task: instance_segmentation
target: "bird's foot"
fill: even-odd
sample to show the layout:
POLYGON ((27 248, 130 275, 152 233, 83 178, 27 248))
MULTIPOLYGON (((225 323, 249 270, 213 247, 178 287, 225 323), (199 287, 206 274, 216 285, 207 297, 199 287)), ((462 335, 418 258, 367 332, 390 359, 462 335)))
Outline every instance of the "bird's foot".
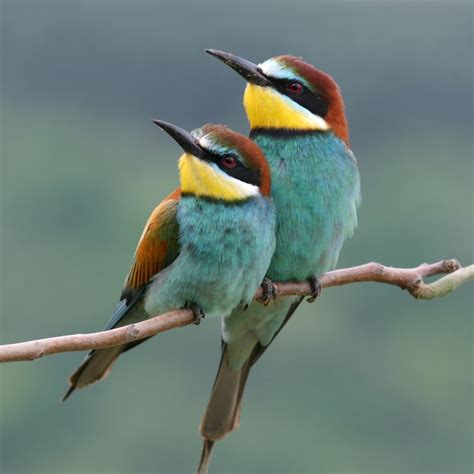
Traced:
POLYGON ((202 319, 205 318, 205 315, 201 308, 195 304, 191 304, 190 307, 193 312, 195 318, 193 324, 198 325, 200 324, 202 319))
POLYGON ((277 288, 276 286, 271 279, 265 277, 263 280, 261 285, 262 289, 262 296, 258 300, 266 306, 273 300, 276 299, 277 295, 277 288))
POLYGON ((311 295, 307 298, 307 302, 312 303, 316 301, 316 300, 320 295, 322 291, 322 288, 321 283, 317 276, 313 274, 309 277, 307 279, 311 289, 311 295))

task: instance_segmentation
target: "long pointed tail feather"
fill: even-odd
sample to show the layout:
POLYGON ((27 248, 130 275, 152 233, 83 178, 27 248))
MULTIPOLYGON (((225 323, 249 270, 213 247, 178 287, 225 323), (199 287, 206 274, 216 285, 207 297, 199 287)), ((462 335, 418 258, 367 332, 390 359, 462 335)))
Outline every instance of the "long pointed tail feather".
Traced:
POLYGON ((205 439, 213 441, 219 440, 229 432, 234 430, 239 424, 238 416, 240 403, 251 364, 247 361, 240 370, 236 371, 231 369, 228 364, 227 346, 224 345, 220 364, 206 411, 199 428, 202 435, 205 439))
POLYGON ((245 386, 252 363, 252 357, 249 357, 240 370, 236 371, 231 369, 228 364, 227 346, 224 343, 220 364, 207 408, 199 428, 204 439, 202 452, 197 474, 207 474, 212 450, 215 442, 223 437, 228 433, 237 429, 240 423, 240 407, 245 386))
POLYGON ((208 474, 209 465, 211 456, 212 449, 215 443, 215 441, 213 441, 205 439, 203 445, 203 447, 200 461, 196 474, 208 474))
POLYGON ((256 363, 292 316, 303 299, 302 297, 296 299, 291 305, 281 326, 276 332, 268 345, 263 346, 259 343, 256 344, 245 363, 239 371, 232 370, 228 365, 227 345, 223 342, 221 361, 207 408, 199 428, 203 438, 203 448, 197 474, 207 474, 212 450, 215 442, 239 427, 242 398, 251 367, 256 363))

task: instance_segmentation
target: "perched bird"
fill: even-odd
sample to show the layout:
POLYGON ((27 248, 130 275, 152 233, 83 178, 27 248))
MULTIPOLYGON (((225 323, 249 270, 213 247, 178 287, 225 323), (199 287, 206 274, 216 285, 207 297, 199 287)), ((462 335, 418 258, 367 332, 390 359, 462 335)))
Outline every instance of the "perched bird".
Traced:
MULTIPOLYGON (((246 79, 247 83, 244 95, 244 106, 251 128, 250 137, 260 146, 270 165, 272 176, 272 195, 277 212, 276 249, 267 274, 272 281, 309 280, 314 290, 312 301, 319 294, 318 276, 335 267, 344 240, 352 235, 357 223, 356 211, 360 200, 360 180, 356 160, 349 147, 349 133, 341 91, 332 77, 294 56, 277 56, 257 65, 231 54, 214 50, 206 51, 225 63, 246 79)), ((205 442, 198 473, 206 473, 213 444, 239 425, 241 399, 250 369, 267 348, 301 303, 302 297, 279 298, 267 306, 252 303, 245 313, 238 307, 223 322, 223 354, 208 406, 200 427, 205 442)))
MULTIPOLYGON (((206 125, 190 133, 172 124, 156 120, 156 124, 173 138, 185 150, 179 161, 180 187, 161 202, 148 219, 136 250, 134 259, 118 304, 106 329, 111 329, 143 320, 177 308, 192 307, 198 320, 204 315, 225 317, 237 306, 250 304, 268 268, 275 246, 275 211, 270 195, 271 181, 268 164, 262 152, 252 141, 222 125, 206 125)), ((82 388, 105 377, 118 356, 143 341, 137 341, 110 348, 91 351, 80 366, 69 378, 70 387, 63 401, 77 388, 82 388)))

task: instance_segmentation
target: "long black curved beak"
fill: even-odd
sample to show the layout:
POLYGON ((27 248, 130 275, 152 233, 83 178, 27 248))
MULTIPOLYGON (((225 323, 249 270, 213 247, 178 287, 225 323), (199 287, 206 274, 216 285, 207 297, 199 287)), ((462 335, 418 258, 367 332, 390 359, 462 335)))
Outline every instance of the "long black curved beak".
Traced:
POLYGON ((205 52, 217 58, 233 69, 249 82, 256 85, 263 86, 271 86, 271 82, 265 77, 256 64, 235 55, 221 51, 212 49, 206 49, 205 52))
POLYGON ((199 158, 203 157, 204 153, 203 149, 199 145, 194 137, 187 131, 173 124, 164 121, 158 120, 153 120, 154 123, 174 139, 182 148, 185 152, 195 156, 199 158))

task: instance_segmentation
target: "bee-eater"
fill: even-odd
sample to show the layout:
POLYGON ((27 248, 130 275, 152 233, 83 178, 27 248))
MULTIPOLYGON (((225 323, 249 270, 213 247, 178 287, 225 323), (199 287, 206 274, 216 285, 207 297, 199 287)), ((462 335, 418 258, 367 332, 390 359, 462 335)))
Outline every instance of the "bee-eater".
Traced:
MULTIPOLYGON (((275 211, 270 195, 271 181, 268 163, 258 146, 247 138, 221 125, 206 125, 190 133, 172 124, 156 120, 156 124, 178 142, 184 151, 179 161, 180 187, 162 201, 149 217, 138 244, 132 265, 124 286, 119 303, 115 309, 106 330, 141 321, 177 308, 192 307, 198 321, 201 316, 227 316, 238 304, 249 305, 265 275, 275 248, 275 211)), ((70 387, 63 401, 77 388, 82 388, 105 377, 118 356, 143 341, 137 341, 110 348, 91 351, 80 366, 69 378, 70 387)))
MULTIPOLYGON (((314 290, 313 300, 319 294, 317 276, 335 267, 344 240, 352 235, 357 223, 356 211, 360 200, 360 180, 356 160, 349 147, 349 133, 341 91, 332 77, 295 56, 277 56, 257 65, 231 54, 214 50, 206 51, 232 68, 247 80, 244 96, 244 106, 250 125, 250 136, 266 155, 272 174, 272 194, 277 214, 276 236, 278 243, 266 276, 272 281, 309 280, 314 290)), ((224 320, 223 331, 224 337, 223 354, 208 406, 200 427, 204 445, 199 472, 206 473, 213 443, 239 426, 241 399, 250 368, 255 363, 289 319, 302 301, 302 297, 279 298, 267 306, 252 303, 245 313, 238 307, 224 320)))

